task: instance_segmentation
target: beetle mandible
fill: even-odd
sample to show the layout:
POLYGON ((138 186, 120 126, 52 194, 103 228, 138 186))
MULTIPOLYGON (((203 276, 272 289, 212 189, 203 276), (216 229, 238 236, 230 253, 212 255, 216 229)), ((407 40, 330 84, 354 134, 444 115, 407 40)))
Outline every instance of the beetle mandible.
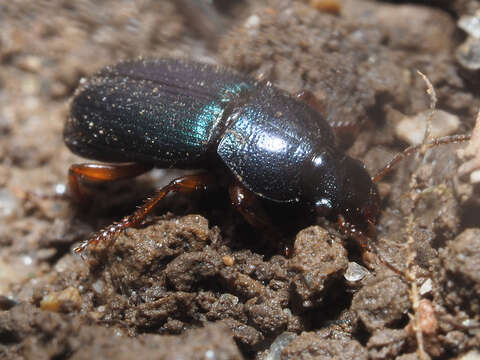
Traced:
POLYGON ((269 220, 254 212, 259 198, 275 203, 304 204, 308 211, 337 222, 341 230, 356 239, 365 250, 369 247, 368 238, 374 236, 374 226, 379 212, 380 200, 376 185, 361 162, 348 156, 337 146, 334 131, 314 107, 267 82, 257 81, 246 75, 218 66, 176 59, 139 59, 108 66, 84 82, 76 92, 71 103, 71 112, 64 129, 64 141, 72 152, 86 158, 109 163, 72 165, 69 171, 70 190, 77 196, 81 196, 81 180, 104 181, 133 177, 156 167, 162 168, 205 169, 205 173, 180 177, 161 189, 131 215, 97 233, 74 250, 78 253, 102 240, 111 240, 125 228, 137 226, 168 192, 190 192, 207 188, 216 183, 218 173, 226 174, 230 181, 229 191, 232 202, 248 222, 255 227, 265 227, 269 220))

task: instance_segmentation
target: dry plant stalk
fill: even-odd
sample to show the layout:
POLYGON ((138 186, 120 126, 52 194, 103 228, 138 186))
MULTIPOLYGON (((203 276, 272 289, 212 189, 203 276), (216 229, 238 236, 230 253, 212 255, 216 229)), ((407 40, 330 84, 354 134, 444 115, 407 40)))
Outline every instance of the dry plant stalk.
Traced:
MULTIPOLYGON (((407 263, 406 276, 407 280, 410 284, 410 298, 412 305, 413 315, 409 315, 411 320, 412 328, 415 334, 417 343, 417 354, 420 360, 430 359, 428 355, 425 351, 423 337, 423 330, 421 324, 421 312, 419 311, 421 300, 417 284, 417 280, 415 264, 416 252, 413 248, 415 242, 414 231, 414 219, 413 210, 416 206, 418 201, 421 197, 423 192, 417 193, 412 191, 418 187, 418 183, 415 175, 412 175, 409 186, 410 191, 409 194, 413 201, 411 214, 407 217, 406 236, 407 234, 407 263)), ((427 84, 427 93, 430 97, 430 113, 428 114, 425 132, 420 153, 423 158, 427 149, 426 145, 430 137, 432 120, 436 109, 437 97, 433 86, 428 77, 418 70, 417 72, 427 84)))
POLYGON ((480 109, 477 114, 476 121, 472 134, 470 141, 465 149, 460 149, 456 152, 461 159, 466 160, 458 169, 460 177, 470 174, 475 171, 480 169, 480 109))
MULTIPOLYGON (((432 84, 426 75, 421 72, 422 71, 417 70, 417 72, 423 79, 427 86, 427 93, 430 97, 430 111, 427 117, 426 121, 426 125, 424 137, 423 142, 422 140, 423 145, 427 144, 430 137, 431 131, 431 125, 436 108, 437 101, 437 97, 434 88, 432 84)), ((421 153, 422 157, 427 149, 427 148, 422 148, 421 153)))
MULTIPOLYGON (((419 201, 424 195, 432 191, 432 188, 427 188, 419 191, 419 185, 415 174, 412 174, 409 186, 409 196, 412 201, 411 211, 407 218, 406 232, 407 240, 406 244, 407 252, 407 261, 406 278, 410 285, 410 299, 412 304, 413 314, 409 314, 411 321, 406 329, 415 332, 417 344, 417 354, 420 360, 431 359, 425 351, 423 334, 434 334, 437 330, 438 323, 435 314, 433 305, 428 299, 421 299, 417 285, 417 280, 415 264, 416 252, 413 248, 415 241, 414 233, 415 223, 415 219, 413 212, 419 201)), ((469 158, 470 160, 464 163, 459 169, 460 176, 470 173, 475 170, 480 169, 480 110, 476 119, 476 124, 469 143, 467 147, 463 150, 458 151, 459 157, 464 159, 469 158)), ((428 145, 431 132, 431 125, 434 114, 436 110, 437 98, 434 88, 428 77, 419 71, 417 72, 427 84, 427 93, 430 97, 430 112, 427 118, 427 124, 422 145, 419 152, 425 159, 425 152, 429 147, 428 145)), ((440 187, 436 189, 440 191, 446 191, 440 187)))
MULTIPOLYGON (((422 326, 420 326, 420 314, 418 310, 419 308, 421 299, 418 291, 415 265, 416 251, 412 249, 415 242, 414 233, 414 219, 413 212, 407 217, 406 235, 407 233, 407 261, 406 278, 410 285, 410 300, 412 304, 413 315, 409 314, 411 322, 412 329, 415 333, 417 344, 417 352, 419 359, 424 360, 429 359, 429 358, 424 349, 422 326)), ((412 176, 410 184, 410 189, 413 190, 417 185, 415 176, 412 176)), ((414 205, 412 205, 412 211, 416 204, 419 196, 414 197, 414 205)))

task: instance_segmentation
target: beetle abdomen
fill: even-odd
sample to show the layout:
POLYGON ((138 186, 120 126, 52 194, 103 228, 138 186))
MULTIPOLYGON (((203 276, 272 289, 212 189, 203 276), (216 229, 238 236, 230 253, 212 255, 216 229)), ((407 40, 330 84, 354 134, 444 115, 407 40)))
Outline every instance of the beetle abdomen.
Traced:
POLYGON ((77 92, 71 104, 71 113, 64 130, 65 142, 72 151, 81 156, 101 161, 118 162, 141 162, 152 163, 161 167, 200 167, 207 159, 207 153, 216 136, 225 111, 231 101, 241 96, 244 91, 256 85, 248 77, 215 66, 169 59, 139 60, 121 63, 103 70, 88 80, 77 92))

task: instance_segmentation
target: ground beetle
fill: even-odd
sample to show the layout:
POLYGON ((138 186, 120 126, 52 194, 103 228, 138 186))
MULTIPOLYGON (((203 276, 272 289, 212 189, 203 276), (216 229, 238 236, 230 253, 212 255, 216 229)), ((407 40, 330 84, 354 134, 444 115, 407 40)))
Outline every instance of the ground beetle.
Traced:
POLYGON ((82 192, 81 180, 104 181, 133 177, 156 167, 162 168, 205 169, 205 173, 178 178, 159 191, 131 215, 99 232, 75 249, 79 253, 89 245, 112 239, 125 228, 137 226, 168 192, 190 192, 207 188, 217 183, 219 173, 227 174, 230 179, 229 193, 233 204, 250 224, 258 228, 268 228, 270 223, 258 203, 259 199, 276 203, 303 204, 311 212, 337 222, 342 231, 357 239, 365 250, 368 246, 367 238, 373 236, 374 226, 379 210, 379 195, 375 184, 361 162, 348 156, 337 146, 334 131, 315 108, 315 99, 303 94, 303 100, 295 97, 265 81, 257 81, 243 74, 217 66, 175 59, 140 59, 106 67, 81 85, 74 95, 71 105, 71 112, 64 129, 64 141, 74 154, 112 164, 87 164, 73 165, 69 172, 70 189, 78 198, 82 192))

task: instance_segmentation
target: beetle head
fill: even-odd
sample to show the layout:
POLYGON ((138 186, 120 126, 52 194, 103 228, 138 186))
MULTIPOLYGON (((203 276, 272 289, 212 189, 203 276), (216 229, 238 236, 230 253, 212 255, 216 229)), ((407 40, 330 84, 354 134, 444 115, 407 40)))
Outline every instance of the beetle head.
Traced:
POLYGON ((339 155, 332 151, 328 151, 315 155, 312 159, 310 170, 304 178, 304 196, 318 215, 328 218, 335 221, 338 219, 342 230, 350 234, 359 233, 372 236, 379 209, 379 195, 375 184, 361 162, 343 154, 339 155))
POLYGON ((363 163, 346 155, 341 164, 343 171, 341 191, 338 211, 339 222, 345 232, 361 232, 368 236, 374 236, 374 226, 376 222, 380 206, 380 199, 376 185, 372 180, 363 163))

